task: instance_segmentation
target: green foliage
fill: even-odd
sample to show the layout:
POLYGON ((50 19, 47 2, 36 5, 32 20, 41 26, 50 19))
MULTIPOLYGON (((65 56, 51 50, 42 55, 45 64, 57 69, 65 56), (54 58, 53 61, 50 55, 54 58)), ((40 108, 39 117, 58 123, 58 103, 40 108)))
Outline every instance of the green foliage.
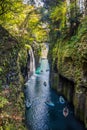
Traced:
POLYGON ((4 0, 0 2, 0 23, 4 24, 5 25, 7 21, 11 20, 10 21, 13 19, 15 19, 15 15, 16 17, 18 13, 19 14, 23 9, 23 5, 21 0, 17 1, 18 0, 4 0))
POLYGON ((80 38, 85 34, 87 34, 87 15, 82 21, 82 22, 78 29, 78 37, 80 37, 80 38))
POLYGON ((25 48, 28 50, 30 50, 31 47, 29 46, 31 45, 25 44, 25 48))
POLYGON ((47 37, 47 32, 42 27, 41 20, 40 22, 41 17, 39 11, 35 11, 37 10, 32 6, 28 5, 24 5, 21 1, 15 2, 16 3, 12 2, 14 3, 12 8, 14 8, 15 11, 10 11, 10 10, 6 13, 1 16, 0 17, 1 17, 0 22, 14 37, 16 37, 19 42, 20 43, 24 45, 25 44, 30 44, 30 45, 34 42, 32 41, 41 42, 47 37), (15 8, 16 8, 18 9, 15 10, 15 8))
MULTIPOLYGON (((30 48, 30 46, 33 46, 35 52, 38 57, 41 56, 41 47, 43 42, 47 40, 47 33, 48 33, 43 27, 43 23, 41 22, 41 18, 40 11, 35 8, 34 6, 29 5, 25 5, 20 1, 22 0, 17 1, 11 0, 3 0, 3 5, 5 5, 6 6, 7 9, 9 6, 9 10, 4 13, 4 11, 2 15, 0 15, 0 24, 5 28, 3 32, 3 34, 0 34, 1 38, 0 40, 2 40, 2 44, 0 45, 2 53, 3 54, 3 50, 4 52, 8 52, 6 51, 9 50, 9 53, 1 56, 1 63, 0 72, 3 83, 6 83, 6 79, 8 72, 9 74, 10 68, 10 57, 11 59, 18 56, 18 50, 19 52, 19 58, 17 62, 18 65, 19 63, 19 68, 22 67, 26 67, 27 59, 27 52, 30 48), (6 35, 4 37, 4 31, 6 35), (12 50, 12 53, 10 53, 10 50, 12 50), (8 1, 8 3, 7 7, 6 5, 8 1), (12 35, 14 37, 11 39, 12 35), (12 1, 12 5, 11 3, 12 1)), ((0 4, 2 2, 1 0, 0 4)), ((0 11, 2 11, 1 9, 0 11)))
POLYGON ((21 2, 21 0, 17 1, 18 0, 2 0, 4 1, 0 1, 0 15, 5 15, 3 14, 10 12, 8 11, 15 12, 19 11, 18 6, 18 4, 16 4, 21 2))
POLYGON ((74 19, 76 17, 80 16, 80 11, 79 7, 76 2, 78 1, 74 1, 70 3, 68 7, 68 10, 71 10, 69 11, 70 13, 70 18, 74 19))
POLYGON ((0 97, 0 108, 3 108, 8 102, 9 101, 5 98, 1 96, 0 97))
POLYGON ((75 83, 79 85, 78 86, 83 83, 85 85, 87 85, 87 83, 83 81, 83 78, 84 74, 82 74, 87 72, 86 66, 83 71, 83 67, 87 65, 87 18, 85 17, 82 21, 82 22, 79 27, 78 30, 77 34, 69 38, 63 39, 62 37, 55 42, 55 44, 53 43, 49 46, 51 46, 50 49, 51 49, 49 53, 49 54, 52 59, 51 62, 52 60, 52 65, 55 66, 55 62, 54 62, 56 58, 58 59, 57 64, 57 66, 59 70, 64 76, 74 80, 75 83))
MULTIPOLYGON (((23 126, 18 126, 18 128, 16 128, 14 124, 6 124, 8 125, 4 126, 4 129, 7 130, 18 130, 16 129, 21 130, 25 130, 27 129, 23 126)), ((0 130, 1 130, 1 129, 0 128, 0 130)), ((3 130, 3 129, 2 128, 2 130, 3 130)))
POLYGON ((51 18, 53 23, 58 22, 60 24, 60 28, 64 27, 65 25, 66 19, 66 15, 67 9, 66 2, 61 2, 60 4, 52 9, 50 17, 51 18))
POLYGON ((0 67, 0 75, 1 75, 3 71, 2 67, 0 67))
POLYGON ((2 80, 0 80, 0 87, 2 83, 2 80))
MULTIPOLYGON (((19 59, 18 62, 20 67, 26 67, 27 59, 27 51, 26 47, 26 45, 24 49, 20 51, 19 55, 19 59)), ((28 49, 30 47, 28 46, 27 46, 28 49)))
POLYGON ((2 84, 2 80, 0 80, 0 91, 2 87, 1 88, 2 84))
POLYGON ((10 125, 4 126, 5 130, 12 130, 10 129, 16 130, 12 124, 8 124, 10 125))
MULTIPOLYGON (((18 0, 4 0, 2 1, 0 1, 0 4, 3 2, 5 9, 4 7, 3 13, 4 14, 0 15, 0 23, 6 30, 3 31, 6 33, 0 34, 0 40, 2 44, 0 45, 1 49, 0 51, 2 55, 0 63, 1 63, 0 71, 1 79, 3 80, 0 80, 0 89, 2 84, 7 84, 7 77, 9 73, 10 73, 11 76, 13 81, 12 82, 9 80, 10 83, 9 84, 10 89, 13 91, 12 96, 13 97, 9 97, 12 95, 9 95, 8 99, 13 100, 11 99, 17 100, 15 101, 13 101, 11 105, 11 110, 15 103, 16 102, 17 102, 18 107, 18 111, 19 110, 23 109, 22 99, 25 97, 19 93, 21 101, 20 99, 20 101, 15 96, 19 90, 21 84, 25 83, 24 82, 23 76, 25 76, 26 67, 28 55, 28 51, 30 50, 31 46, 33 46, 36 56, 41 56, 41 52, 42 42, 44 42, 47 38, 47 32, 44 27, 43 29, 43 24, 41 21, 41 17, 40 12, 36 10, 33 6, 28 5, 24 5, 21 1, 22 0, 16 1, 18 0), (11 75, 13 73, 16 73, 15 77, 11 75), (14 64, 13 66, 13 62, 15 62, 14 64), (18 82, 15 82, 17 81, 18 79, 18 82), (3 35, 6 34, 5 36, 3 35), (22 73, 19 72, 21 71, 22 73)), ((1 128, 0 129, 11 130, 20 130, 25 129, 21 123, 21 121, 20 120, 20 124, 15 121, 11 120, 13 121, 11 123, 10 120, 7 120, 7 122, 4 122, 4 126, 1 128), (14 121, 15 122, 15 126, 14 123, 14 121), (18 128, 17 126, 18 124, 18 128)), ((5 97, 1 97, 0 95, 0 107, 1 109, 4 108, 4 111, 8 112, 8 110, 6 110, 5 105, 7 106, 8 102, 9 103, 7 99, 5 97)), ((0 14, 2 13, 1 6, 1 4, 0 7, 0 14)), ((22 110, 21 114, 23 112, 22 110)))

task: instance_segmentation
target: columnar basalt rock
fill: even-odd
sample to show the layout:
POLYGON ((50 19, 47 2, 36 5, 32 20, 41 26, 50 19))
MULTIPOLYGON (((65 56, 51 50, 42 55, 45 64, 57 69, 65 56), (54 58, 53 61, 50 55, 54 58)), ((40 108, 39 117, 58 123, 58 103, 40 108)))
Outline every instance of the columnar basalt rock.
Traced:
POLYGON ((64 75, 61 75, 58 71, 56 74, 54 70, 52 70, 52 72, 50 74, 50 78, 51 82, 50 80, 51 86, 52 88, 56 89, 58 93, 60 93, 64 94, 64 95, 68 100, 68 101, 74 105, 75 114, 77 117, 79 119, 84 122, 86 128, 87 126, 87 88, 83 86, 78 86, 75 82, 74 80, 70 80, 69 77, 64 77, 64 75))

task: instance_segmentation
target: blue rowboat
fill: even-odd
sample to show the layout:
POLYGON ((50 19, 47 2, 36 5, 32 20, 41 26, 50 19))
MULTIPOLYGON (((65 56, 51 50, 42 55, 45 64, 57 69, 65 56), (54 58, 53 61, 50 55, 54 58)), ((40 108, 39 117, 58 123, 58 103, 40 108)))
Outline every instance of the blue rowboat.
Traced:
POLYGON ((28 110, 31 106, 31 102, 27 100, 26 99, 25 104, 25 105, 28 110))
POLYGON ((49 106, 54 107, 56 105, 52 102, 50 101, 46 101, 48 102, 44 102, 49 106))
POLYGON ((59 98, 59 102, 62 104, 66 103, 65 102, 64 98, 61 96, 59 98))

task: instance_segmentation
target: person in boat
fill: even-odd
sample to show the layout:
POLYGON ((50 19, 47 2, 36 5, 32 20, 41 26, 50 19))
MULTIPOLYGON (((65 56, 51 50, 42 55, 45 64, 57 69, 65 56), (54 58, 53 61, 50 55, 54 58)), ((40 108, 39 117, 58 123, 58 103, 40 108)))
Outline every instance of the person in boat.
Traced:
POLYGON ((64 98, 61 96, 59 98, 59 102, 62 104, 66 103, 65 102, 64 98))
POLYGON ((48 69, 46 69, 46 72, 50 70, 48 69))
POLYGON ((45 85, 43 86, 47 86, 47 84, 45 80, 43 84, 45 85))
POLYGON ((56 105, 51 101, 46 101, 45 103, 49 106, 54 107, 56 105))
POLYGON ((25 104, 26 108, 30 108, 31 107, 31 103, 29 99, 28 98, 25 102, 25 104))
POLYGON ((69 113, 69 109, 66 107, 65 106, 63 110, 63 114, 66 118, 67 117, 69 113))

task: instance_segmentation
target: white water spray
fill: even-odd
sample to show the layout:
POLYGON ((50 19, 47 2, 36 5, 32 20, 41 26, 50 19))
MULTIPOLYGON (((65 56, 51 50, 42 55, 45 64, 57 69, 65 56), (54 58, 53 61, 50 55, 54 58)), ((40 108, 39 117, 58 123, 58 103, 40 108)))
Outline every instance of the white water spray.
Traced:
POLYGON ((29 53, 30 59, 28 65, 28 77, 29 79, 31 75, 35 74, 35 61, 34 54, 32 48, 30 48, 29 53))

